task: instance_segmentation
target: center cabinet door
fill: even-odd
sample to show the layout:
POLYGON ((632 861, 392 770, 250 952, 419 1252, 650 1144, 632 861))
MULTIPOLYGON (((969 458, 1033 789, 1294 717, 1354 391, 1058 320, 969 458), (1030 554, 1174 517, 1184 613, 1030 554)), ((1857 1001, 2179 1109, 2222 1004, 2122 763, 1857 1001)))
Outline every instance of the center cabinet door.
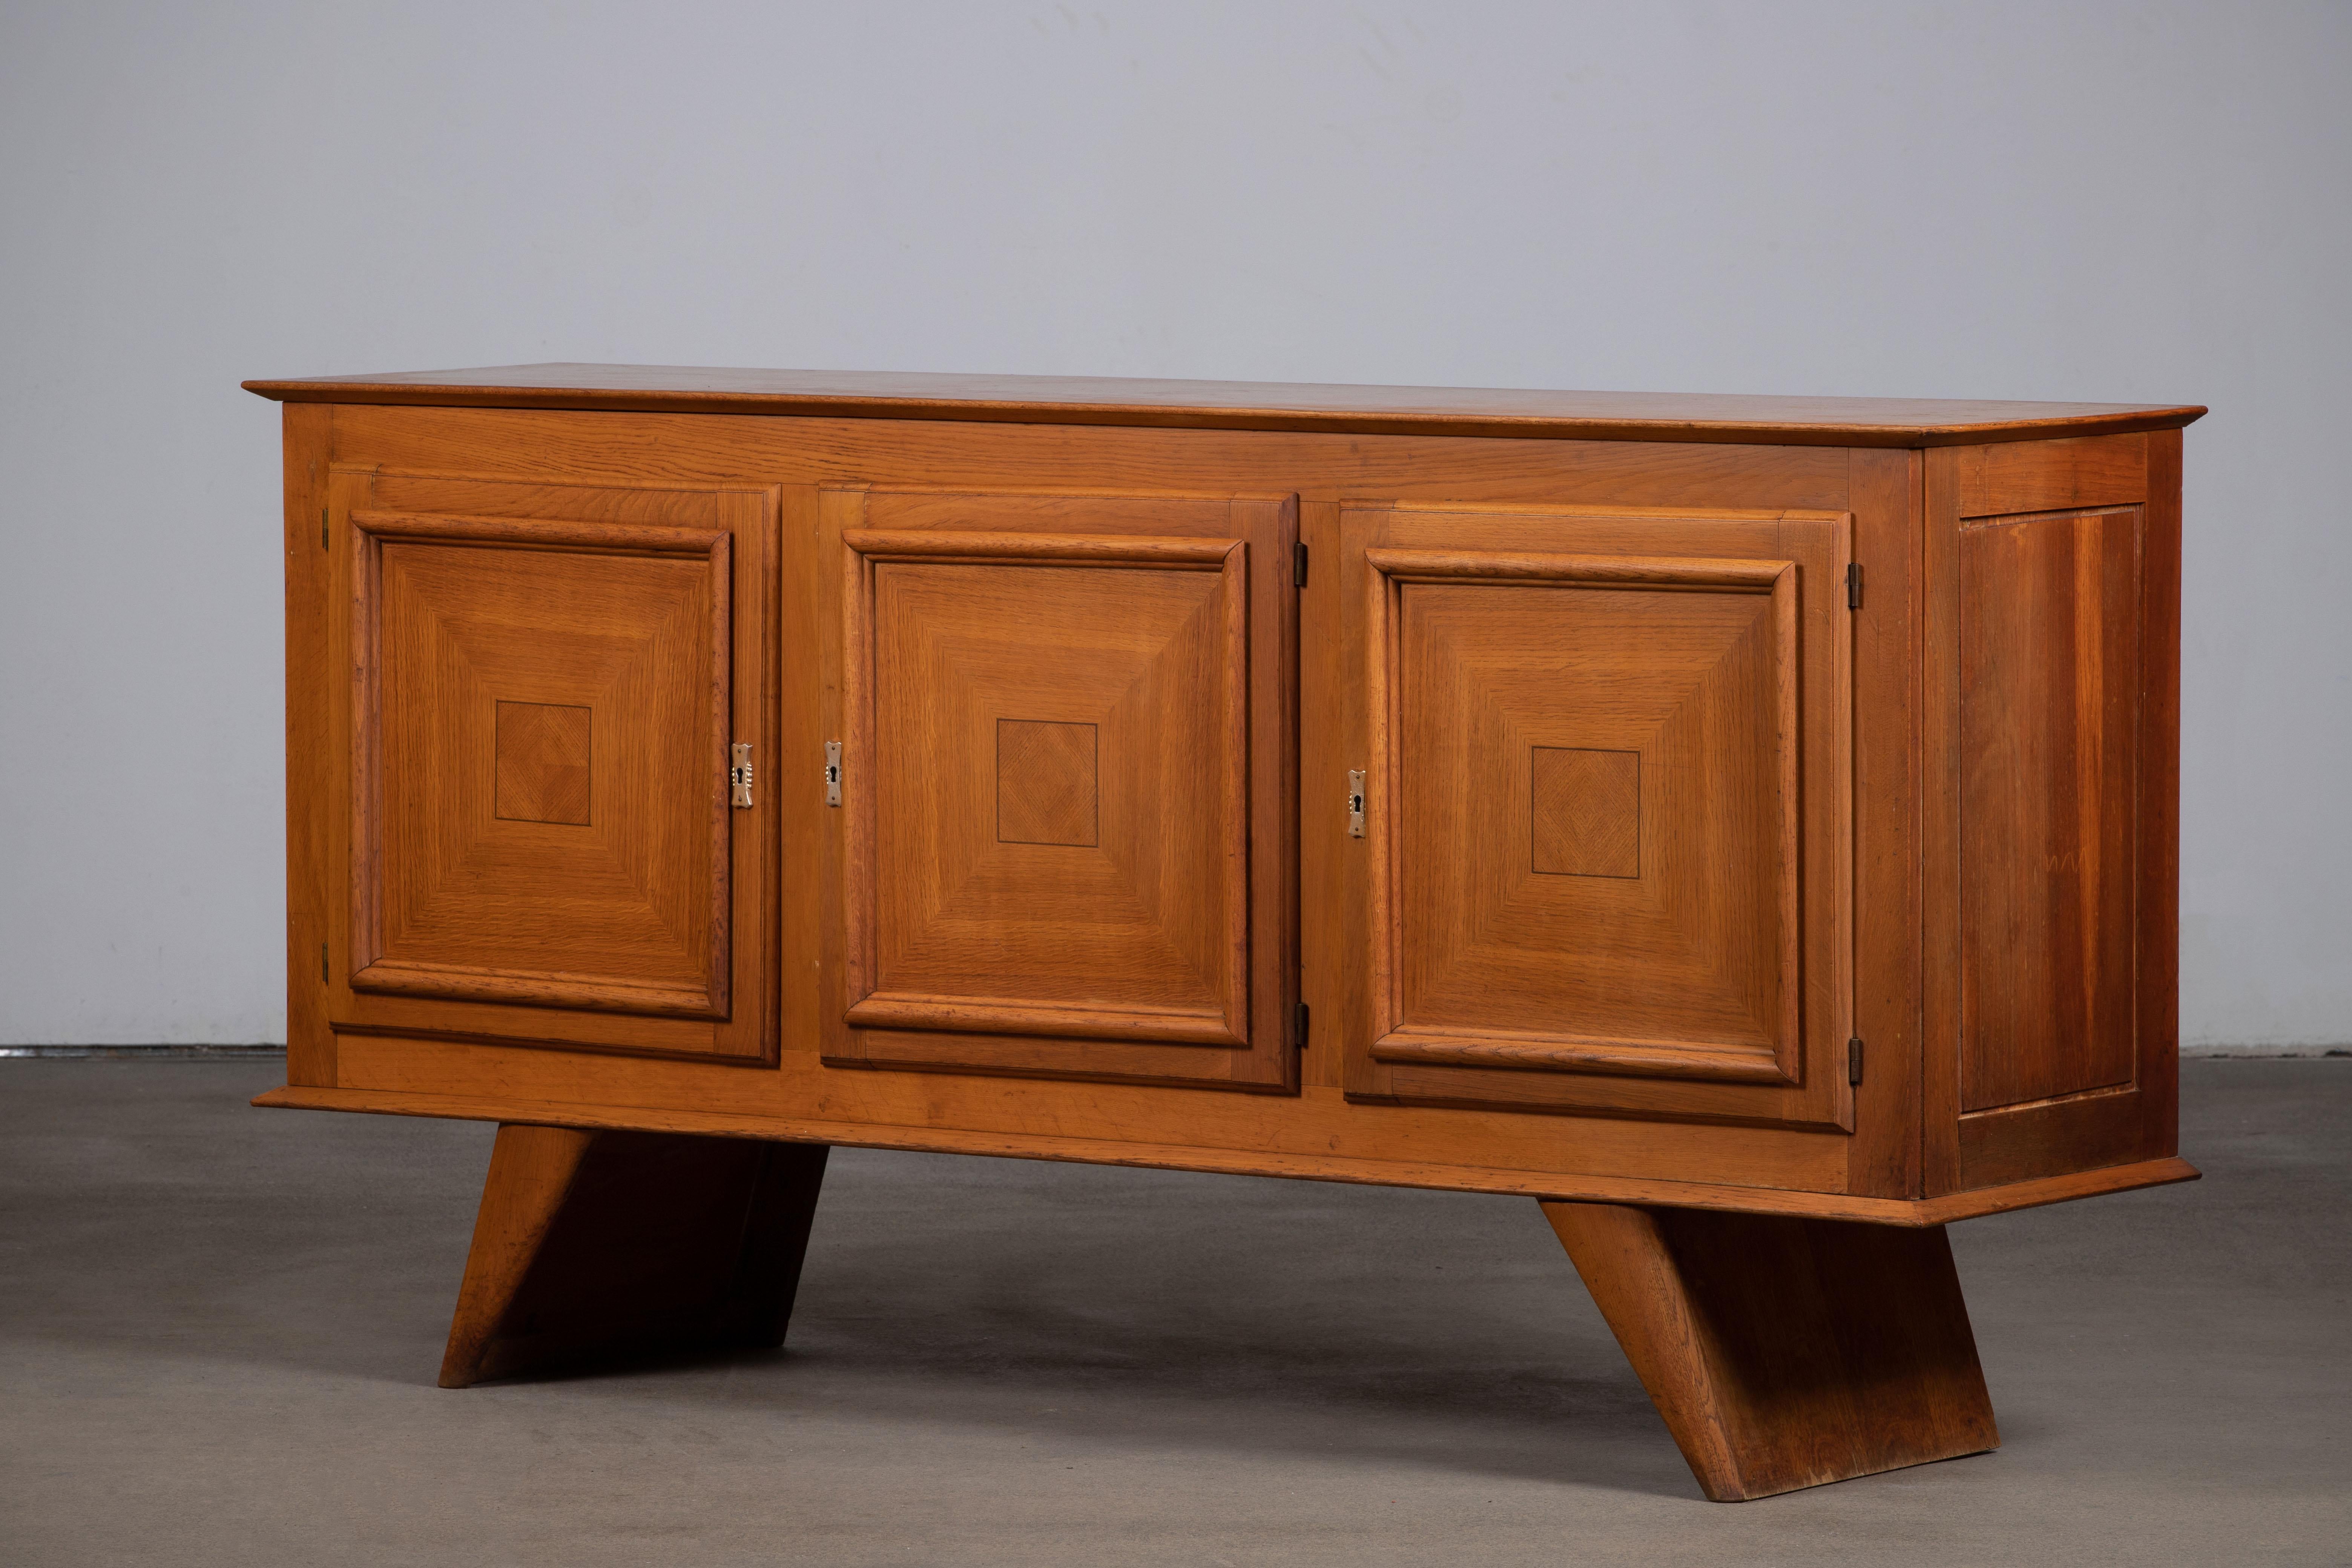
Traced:
POLYGON ((1850 1128, 1851 841, 1847 514, 1351 504, 1339 508, 1349 633, 1348 768, 1364 774, 1345 846, 1364 985, 1348 1021, 1347 1086, 1353 1098, 1850 1128))
POLYGON ((823 537, 842 572, 837 861, 838 991, 824 1010, 824 1058, 832 1065, 963 1070, 1274 1090, 1295 1089, 1294 673, 1296 506, 1289 497, 994 492, 871 488, 823 493, 823 537))

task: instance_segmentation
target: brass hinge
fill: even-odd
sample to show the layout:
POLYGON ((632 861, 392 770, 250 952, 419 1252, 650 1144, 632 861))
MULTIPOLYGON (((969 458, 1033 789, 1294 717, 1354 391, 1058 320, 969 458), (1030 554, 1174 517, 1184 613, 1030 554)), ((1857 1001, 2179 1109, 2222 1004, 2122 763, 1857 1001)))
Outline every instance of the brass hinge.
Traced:
POLYGON ((1349 836, 1361 839, 1365 835, 1365 771, 1352 770, 1348 773, 1348 788, 1347 805, 1349 836))
POLYGON ((1301 1001, 1296 1005, 1295 1026, 1297 1048, 1303 1052, 1307 1047, 1309 1036, 1310 1010, 1307 1003, 1301 1001))
POLYGON ((825 805, 836 807, 842 805, 842 742, 829 742, 824 744, 825 763, 824 768, 825 805))
POLYGON ((1307 585, 1308 579, 1308 545, 1303 542, 1294 542, 1294 586, 1302 588, 1307 585))
POLYGON ((1850 1086, 1858 1086, 1863 1080, 1864 1043, 1860 1037, 1853 1037, 1848 1041, 1848 1079, 1850 1086))
POLYGON ((1851 563, 1846 571, 1846 591, 1847 605, 1850 610, 1860 608, 1863 602, 1864 567, 1858 563, 1851 563))
POLYGON ((731 745, 732 765, 730 770, 732 805, 737 808, 750 808, 754 805, 752 793, 754 772, 751 761, 752 745, 747 743, 735 743, 731 745))

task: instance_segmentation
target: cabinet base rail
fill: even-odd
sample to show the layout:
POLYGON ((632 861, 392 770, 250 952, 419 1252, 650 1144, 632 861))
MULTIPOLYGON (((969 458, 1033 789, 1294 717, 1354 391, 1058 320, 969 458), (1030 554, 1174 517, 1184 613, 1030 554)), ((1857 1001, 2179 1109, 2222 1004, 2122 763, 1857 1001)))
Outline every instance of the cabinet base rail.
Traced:
POLYGON ((257 1108, 318 1110, 575 1128, 689 1133, 706 1137, 1035 1159, 1528 1196, 1552 1200, 1784 1215, 1901 1226, 1929 1226, 2110 1193, 2197 1180, 2201 1173, 2188 1161, 2172 1156, 1966 1190, 1924 1198, 1897 1198, 1647 1177, 1495 1168, 1268 1149, 1135 1142, 1057 1134, 793 1118, 766 1114, 601 1105, 413 1090, 294 1085, 268 1090, 250 1102, 257 1108))

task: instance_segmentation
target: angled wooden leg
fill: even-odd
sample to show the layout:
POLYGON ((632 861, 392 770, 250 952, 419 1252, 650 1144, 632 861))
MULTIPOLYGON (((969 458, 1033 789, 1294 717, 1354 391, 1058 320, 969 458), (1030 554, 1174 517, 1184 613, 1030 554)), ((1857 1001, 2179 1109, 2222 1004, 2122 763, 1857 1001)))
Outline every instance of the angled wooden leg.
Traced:
POLYGON ((1944 1228, 1915 1229, 1842 1222, 1595 1204, 1544 1202, 1543 1209, 1709 1499, 1741 1500, 1994 1448, 2000 1441, 1944 1228))
POLYGON ((439 1381, 448 1388, 614 1350, 672 1346, 772 1346, 782 1342, 825 1165, 826 1147, 704 1137, 503 1124, 499 1131, 439 1381))

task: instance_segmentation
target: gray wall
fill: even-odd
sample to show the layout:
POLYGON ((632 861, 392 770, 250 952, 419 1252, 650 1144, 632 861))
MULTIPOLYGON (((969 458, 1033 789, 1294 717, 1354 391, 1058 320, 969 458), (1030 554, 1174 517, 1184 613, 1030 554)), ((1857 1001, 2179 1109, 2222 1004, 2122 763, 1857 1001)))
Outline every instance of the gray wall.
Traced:
POLYGON ((0 26, 0 1042, 223 1042, 282 1038, 278 410, 235 389, 238 378, 558 359, 1611 388, 2209 402, 2216 412, 2188 434, 2182 1025, 2191 1043, 2352 1040, 2352 857, 2347 827, 2352 557, 2340 476, 2352 358, 2343 283, 2352 269, 2352 6, 2325 5, 10 5, 0 26))

